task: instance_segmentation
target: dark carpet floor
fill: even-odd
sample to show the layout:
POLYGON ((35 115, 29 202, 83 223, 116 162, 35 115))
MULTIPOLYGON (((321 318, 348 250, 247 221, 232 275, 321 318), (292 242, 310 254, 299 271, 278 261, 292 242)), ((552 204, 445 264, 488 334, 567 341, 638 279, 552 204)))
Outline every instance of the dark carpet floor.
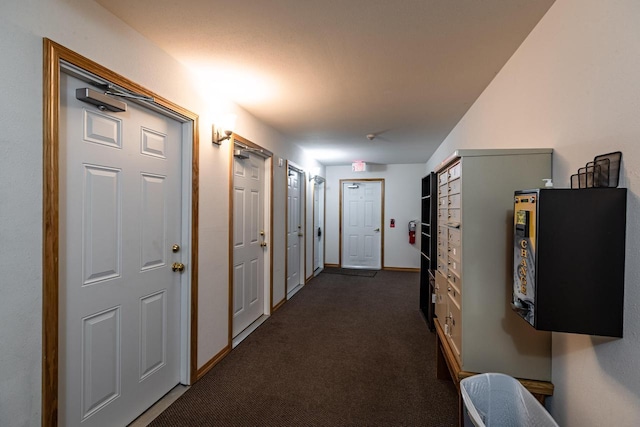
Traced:
POLYGON ((376 270, 352 269, 332 267, 326 267, 323 271, 324 274, 338 274, 352 276, 373 277, 377 274, 376 270))
POLYGON ((151 426, 451 426, 457 425, 457 394, 453 383, 435 379, 435 337, 428 329, 418 309, 418 273, 380 271, 374 278, 323 273, 316 277, 154 421, 151 426))

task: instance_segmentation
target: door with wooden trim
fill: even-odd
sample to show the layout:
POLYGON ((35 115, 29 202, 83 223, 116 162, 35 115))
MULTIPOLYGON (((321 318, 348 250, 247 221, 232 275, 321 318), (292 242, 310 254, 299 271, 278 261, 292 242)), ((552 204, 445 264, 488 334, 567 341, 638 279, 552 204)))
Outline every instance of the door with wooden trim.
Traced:
POLYGON ((265 191, 265 158, 249 150, 243 150, 233 158, 233 232, 232 307, 232 336, 236 337, 265 313, 265 279, 264 274, 266 246, 265 219, 264 215, 265 191))
POLYGON ((382 263, 382 181, 342 181, 342 216, 341 221, 342 241, 342 256, 341 263, 343 268, 366 269, 382 269, 382 263))
POLYGON ((325 183, 323 179, 317 177, 314 179, 313 192, 313 242, 314 258, 313 263, 314 275, 317 275, 324 268, 324 241, 325 237, 324 216, 324 205, 325 183))
POLYGON ((127 425, 180 382, 180 322, 182 258, 179 247, 182 243, 182 126, 180 122, 130 102, 126 112, 112 113, 75 99, 76 89, 86 87, 87 83, 62 72, 60 79, 60 300, 59 424, 67 426, 127 425))
POLYGON ((304 185, 304 174, 296 168, 289 166, 288 169, 287 204, 287 275, 286 280, 287 294, 287 298, 291 297, 293 292, 304 282, 302 265, 303 259, 303 220, 302 216, 303 208, 303 200, 302 193, 304 185))

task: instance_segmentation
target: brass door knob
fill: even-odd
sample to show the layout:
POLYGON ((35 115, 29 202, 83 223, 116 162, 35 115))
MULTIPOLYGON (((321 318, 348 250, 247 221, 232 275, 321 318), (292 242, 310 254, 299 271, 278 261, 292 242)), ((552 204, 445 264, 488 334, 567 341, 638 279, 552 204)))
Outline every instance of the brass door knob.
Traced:
POLYGON ((267 247, 267 242, 264 242, 264 241, 260 243, 260 247, 267 247))
POLYGON ((176 262, 177 263, 173 263, 172 267, 172 271, 176 272, 177 271, 181 273, 185 270, 185 268, 184 264, 176 262))

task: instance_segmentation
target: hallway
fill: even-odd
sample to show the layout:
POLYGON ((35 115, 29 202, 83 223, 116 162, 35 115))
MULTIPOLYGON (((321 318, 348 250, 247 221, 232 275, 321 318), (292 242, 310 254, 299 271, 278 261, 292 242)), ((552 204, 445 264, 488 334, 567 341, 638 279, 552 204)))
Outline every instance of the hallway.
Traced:
POLYGON ((379 271, 372 277, 355 276, 331 273, 328 269, 312 281, 154 421, 151 426, 254 426, 258 425, 271 426, 452 426, 457 425, 458 398, 453 384, 435 379, 435 336, 429 332, 418 309, 418 273, 379 271))

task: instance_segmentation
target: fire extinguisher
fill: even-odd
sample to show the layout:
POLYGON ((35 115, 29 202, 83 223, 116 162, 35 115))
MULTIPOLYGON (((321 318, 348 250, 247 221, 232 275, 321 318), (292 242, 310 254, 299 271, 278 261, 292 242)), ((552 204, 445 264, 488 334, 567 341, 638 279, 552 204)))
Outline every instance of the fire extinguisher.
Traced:
POLYGON ((416 230, 417 226, 416 221, 409 221, 408 225, 409 237, 409 243, 411 244, 415 244, 415 240, 416 230))

